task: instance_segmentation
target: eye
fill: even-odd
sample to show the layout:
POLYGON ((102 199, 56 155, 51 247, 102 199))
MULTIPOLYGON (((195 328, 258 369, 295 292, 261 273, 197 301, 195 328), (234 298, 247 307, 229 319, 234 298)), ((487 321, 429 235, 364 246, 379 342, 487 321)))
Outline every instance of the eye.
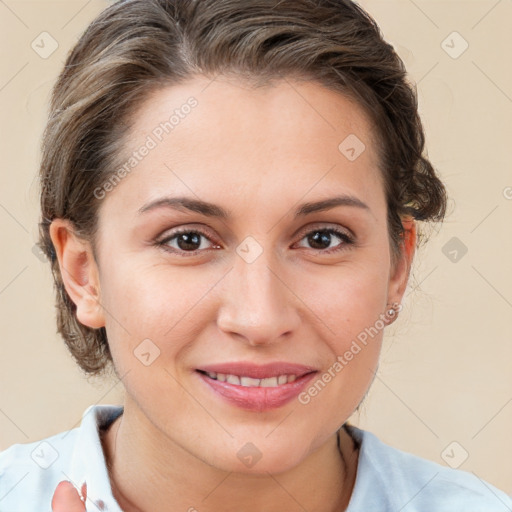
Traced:
MULTIPOLYGON (((183 228, 167 234, 165 237, 155 242, 156 245, 167 251, 184 257, 197 255, 197 253, 206 251, 210 249, 221 249, 220 244, 215 244, 207 234, 201 230, 188 228, 183 228)), ((353 237, 344 231, 334 228, 319 228, 305 232, 300 241, 304 240, 309 244, 310 248, 322 253, 327 254, 340 251, 355 244, 353 237)), ((301 247, 307 247, 303 245, 298 245, 301 247)))
POLYGON ((198 251, 203 251, 209 248, 220 248, 219 244, 214 244, 206 234, 202 230, 188 229, 180 229, 162 239, 156 241, 157 245, 167 251, 178 254, 185 257, 185 253, 191 253, 191 255, 195 255, 198 251), (208 243, 210 243, 211 247, 208 247, 208 243), (207 242, 203 243, 206 239, 207 242))
POLYGON ((312 249, 316 249, 324 253, 329 253, 341 251, 349 246, 354 245, 355 241, 348 233, 334 228, 319 228, 306 232, 301 240, 306 240, 312 249), (335 245, 331 247, 331 243, 336 242, 336 238, 339 242, 335 245))

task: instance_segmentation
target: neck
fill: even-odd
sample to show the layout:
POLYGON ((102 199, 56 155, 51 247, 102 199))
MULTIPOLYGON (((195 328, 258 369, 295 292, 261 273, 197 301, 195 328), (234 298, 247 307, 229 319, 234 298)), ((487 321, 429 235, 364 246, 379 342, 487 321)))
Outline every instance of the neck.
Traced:
POLYGON ((170 511, 179 510, 194 512, 233 512, 241 510, 245 512, 274 512, 289 511, 332 512, 345 510, 348 505, 355 481, 358 457, 358 450, 349 434, 342 428, 317 450, 308 456, 297 466, 280 474, 252 475, 224 471, 207 464, 177 445, 151 424, 152 431, 140 427, 125 406, 125 411, 104 434, 102 441, 114 497, 125 512, 144 512, 152 510, 170 511))

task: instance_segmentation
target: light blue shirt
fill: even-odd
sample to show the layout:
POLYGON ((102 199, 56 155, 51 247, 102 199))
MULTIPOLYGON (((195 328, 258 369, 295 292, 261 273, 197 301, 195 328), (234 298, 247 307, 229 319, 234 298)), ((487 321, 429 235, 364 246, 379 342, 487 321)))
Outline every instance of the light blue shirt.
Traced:
MULTIPOLYGON (((357 474, 352 496, 346 512, 512 512, 512 499, 500 490, 471 473, 446 467, 387 445, 370 432, 348 425, 349 432, 360 446, 357 474)), ((87 511, 122 512, 112 493, 100 437, 99 429, 106 427, 123 412, 122 406, 106 405, 95 405, 85 409, 80 426, 37 442, 13 445, 0 453, 0 512, 51 512, 51 502, 55 488, 61 480, 70 480, 79 489, 85 480, 88 488, 87 511)))

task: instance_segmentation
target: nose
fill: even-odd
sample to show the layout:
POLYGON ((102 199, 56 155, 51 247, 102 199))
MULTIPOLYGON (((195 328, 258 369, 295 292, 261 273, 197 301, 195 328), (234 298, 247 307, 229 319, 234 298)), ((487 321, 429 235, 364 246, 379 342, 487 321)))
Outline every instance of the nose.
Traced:
POLYGON ((222 300, 217 319, 218 328, 232 336, 237 335, 253 346, 270 344, 282 341, 285 336, 289 336, 298 328, 300 317, 297 307, 297 299, 279 267, 271 258, 266 256, 266 250, 255 261, 248 263, 243 258, 236 256, 234 266, 224 280, 222 292, 222 300))

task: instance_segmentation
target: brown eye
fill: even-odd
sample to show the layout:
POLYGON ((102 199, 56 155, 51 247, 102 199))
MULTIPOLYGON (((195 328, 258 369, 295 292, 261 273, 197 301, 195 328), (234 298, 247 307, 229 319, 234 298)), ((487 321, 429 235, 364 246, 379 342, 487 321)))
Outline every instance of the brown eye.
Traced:
POLYGON ((161 240, 157 241, 157 245, 170 252, 179 254, 188 253, 194 254, 198 251, 203 251, 212 248, 219 248, 219 246, 214 244, 206 234, 201 231, 188 229, 186 230, 175 231, 161 240))
POLYGON ((353 239, 347 234, 339 230, 332 228, 328 228, 324 229, 317 229, 307 232, 301 240, 306 240, 310 248, 318 250, 325 253, 335 252, 342 249, 346 246, 354 243, 353 239), (330 245, 334 243, 334 246, 330 245))
POLYGON ((174 236, 173 238, 176 238, 176 242, 178 247, 182 250, 188 251, 192 250, 196 250, 200 248, 201 242, 201 235, 195 232, 191 232, 187 233, 185 232, 174 236))

